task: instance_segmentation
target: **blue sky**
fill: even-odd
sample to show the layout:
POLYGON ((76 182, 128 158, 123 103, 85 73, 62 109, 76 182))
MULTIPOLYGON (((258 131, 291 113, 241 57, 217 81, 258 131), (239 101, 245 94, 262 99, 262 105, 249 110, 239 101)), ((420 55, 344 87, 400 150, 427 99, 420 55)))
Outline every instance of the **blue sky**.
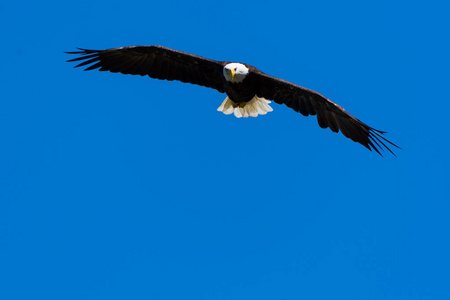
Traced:
POLYGON ((57 1, 11 1, 0 4, 0 23, 3 33, 0 114, 0 298, 5 299, 320 299, 449 299, 450 162, 448 152, 449 71, 448 6, 438 1, 277 1, 269 4, 259 1, 80 1, 68 3, 57 1), (215 111, 226 95, 193 85, 72 68, 64 51, 72 51, 77 47, 98 49, 154 43, 214 59, 247 62, 265 72, 322 93, 371 126, 389 132, 386 137, 405 149, 382 157, 340 135, 319 128, 315 116, 307 118, 275 103, 273 112, 259 118, 239 119, 215 111))

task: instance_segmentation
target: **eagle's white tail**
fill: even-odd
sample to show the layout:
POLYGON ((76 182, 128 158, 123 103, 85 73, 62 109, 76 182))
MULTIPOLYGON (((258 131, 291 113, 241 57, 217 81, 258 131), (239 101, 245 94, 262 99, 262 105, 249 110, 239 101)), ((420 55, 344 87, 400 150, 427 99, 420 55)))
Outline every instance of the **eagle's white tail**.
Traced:
POLYGON ((235 103, 227 96, 220 106, 216 111, 221 111, 227 115, 234 113, 237 118, 241 118, 242 117, 246 118, 250 116, 252 117, 256 117, 259 115, 264 115, 274 110, 269 106, 270 101, 263 98, 258 97, 255 95, 250 101, 242 103, 235 103))

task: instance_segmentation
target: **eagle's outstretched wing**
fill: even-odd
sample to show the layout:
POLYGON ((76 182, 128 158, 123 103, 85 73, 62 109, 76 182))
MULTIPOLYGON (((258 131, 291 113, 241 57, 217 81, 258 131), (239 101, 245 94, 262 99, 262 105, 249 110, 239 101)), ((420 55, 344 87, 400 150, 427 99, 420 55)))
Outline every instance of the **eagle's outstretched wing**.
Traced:
POLYGON ((340 131, 348 138, 363 145, 370 150, 374 150, 381 155, 380 150, 384 150, 383 147, 391 153, 395 155, 388 146, 389 145, 399 148, 399 147, 382 136, 385 132, 373 128, 367 125, 347 112, 340 106, 320 94, 316 92, 266 74, 258 70, 254 70, 252 75, 259 84, 257 94, 260 97, 272 100, 279 104, 283 104, 306 116, 313 115, 317 115, 318 124, 322 128, 329 128, 336 133, 340 131))
POLYGON ((131 46, 100 50, 92 50, 77 48, 81 51, 69 52, 65 52, 69 54, 77 54, 82 56, 67 61, 83 61, 74 67, 88 66, 85 70, 99 69, 101 71, 118 72, 124 74, 139 75, 143 76, 147 75, 152 78, 168 80, 176 80, 187 83, 195 84, 215 89, 222 93, 224 92, 223 81, 223 63, 187 53, 160 46, 131 46))

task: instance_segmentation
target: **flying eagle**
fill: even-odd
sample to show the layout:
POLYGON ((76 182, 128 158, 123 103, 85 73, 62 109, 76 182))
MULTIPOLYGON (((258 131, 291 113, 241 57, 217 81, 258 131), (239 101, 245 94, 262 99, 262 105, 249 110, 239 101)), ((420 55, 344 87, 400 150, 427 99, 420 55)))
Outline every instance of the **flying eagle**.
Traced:
POLYGON ((225 61, 217 61, 160 46, 131 46, 100 50, 92 50, 77 48, 81 51, 65 52, 81 56, 67 61, 83 61, 74 67, 88 66, 85 70, 98 69, 102 71, 118 72, 124 74, 139 75, 169 81, 176 80, 187 83, 208 87, 228 95, 217 110, 227 115, 233 113, 237 117, 256 117, 272 111, 269 99, 279 104, 284 104, 305 116, 316 115, 320 128, 329 128, 336 133, 340 131, 348 138, 363 145, 371 151, 373 149, 381 155, 380 150, 387 149, 390 153, 394 154, 387 144, 400 148, 382 136, 385 132, 372 128, 350 114, 341 107, 320 94, 316 92, 275 77, 266 74, 254 67, 247 64, 225 61))

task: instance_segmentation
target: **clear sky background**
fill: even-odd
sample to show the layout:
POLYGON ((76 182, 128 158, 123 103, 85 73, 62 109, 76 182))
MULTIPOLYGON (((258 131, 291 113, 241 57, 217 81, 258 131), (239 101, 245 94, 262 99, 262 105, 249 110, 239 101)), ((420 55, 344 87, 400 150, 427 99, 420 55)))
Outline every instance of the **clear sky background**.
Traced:
POLYGON ((118 1, 3 1, 0 5, 1 46, 0 99, 0 299, 172 299, 176 300, 229 299, 348 299, 450 299, 449 218, 450 183, 449 134, 449 7, 442 1, 118 1), (243 61, 265 72, 322 93, 371 126, 390 132, 385 136, 404 149, 381 157, 339 134, 319 128, 315 117, 306 118, 285 106, 273 104, 274 112, 258 118, 238 119, 215 111, 226 96, 213 90, 192 85, 95 71, 85 72, 64 61, 72 57, 63 53, 79 47, 102 49, 126 45, 161 45, 218 60, 243 61))

